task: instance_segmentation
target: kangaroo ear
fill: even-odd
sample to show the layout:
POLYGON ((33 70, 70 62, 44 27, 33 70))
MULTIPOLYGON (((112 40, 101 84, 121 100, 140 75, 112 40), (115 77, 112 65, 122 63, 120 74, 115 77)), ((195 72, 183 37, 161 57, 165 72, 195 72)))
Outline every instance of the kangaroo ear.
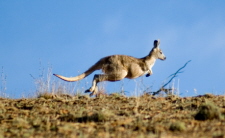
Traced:
POLYGON ((160 42, 159 38, 158 40, 155 40, 154 43, 154 48, 155 48, 159 47, 160 43, 160 42))

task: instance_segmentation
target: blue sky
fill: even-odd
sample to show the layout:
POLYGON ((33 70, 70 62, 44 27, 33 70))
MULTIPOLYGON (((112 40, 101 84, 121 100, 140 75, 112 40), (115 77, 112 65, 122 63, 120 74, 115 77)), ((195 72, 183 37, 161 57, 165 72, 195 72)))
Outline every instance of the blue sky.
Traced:
MULTIPOLYGON (((164 61, 158 60, 153 68, 153 75, 147 78, 143 77, 133 80, 126 79, 117 83, 109 82, 103 84, 107 92, 121 91, 121 86, 126 91, 131 93, 135 91, 145 89, 145 87, 151 87, 152 91, 157 90, 168 76, 176 71, 189 60, 192 60, 184 70, 184 72, 177 77, 174 83, 179 89, 182 96, 190 96, 207 93, 221 94, 225 93, 225 17, 225 1, 220 0, 216 1, 205 1, 201 0, 197 1, 192 0, 188 1, 126 1, 96 1, 92 0, 86 1, 69 0, 65 1, 55 1, 51 0, 47 1, 30 1, 26 0, 20 1, 10 1, 0 0, 0 57, 1 77, 1 91, 5 88, 4 92, 11 97, 17 98, 28 95, 32 95, 36 90, 33 78, 38 78, 42 72, 46 73, 50 67, 52 72, 66 76, 75 76, 87 69, 102 57, 115 54, 121 54, 128 55, 140 58, 147 55, 152 48, 154 39, 161 39, 161 48, 168 59, 164 61)), ((82 90, 89 88, 94 74, 101 72, 97 71, 80 82, 69 83, 82 90)), ((52 75, 51 81, 60 81, 52 75)))

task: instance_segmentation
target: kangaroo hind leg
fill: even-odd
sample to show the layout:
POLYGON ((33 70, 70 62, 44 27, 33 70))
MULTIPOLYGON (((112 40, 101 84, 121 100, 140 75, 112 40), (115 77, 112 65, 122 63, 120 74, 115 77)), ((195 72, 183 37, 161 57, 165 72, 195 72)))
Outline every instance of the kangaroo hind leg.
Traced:
POLYGON ((123 70, 119 71, 115 72, 117 73, 102 74, 96 74, 93 79, 92 83, 92 87, 91 85, 90 89, 89 89, 84 92, 93 92, 89 95, 91 96, 97 94, 97 85, 99 82, 106 81, 117 81, 121 80, 125 78, 127 74, 127 71, 123 70))

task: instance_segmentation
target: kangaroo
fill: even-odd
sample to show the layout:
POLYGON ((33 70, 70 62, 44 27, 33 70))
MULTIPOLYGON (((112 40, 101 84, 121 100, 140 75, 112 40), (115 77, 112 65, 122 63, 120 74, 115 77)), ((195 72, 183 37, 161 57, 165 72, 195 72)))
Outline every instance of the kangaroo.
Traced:
POLYGON ((112 82, 121 80, 125 78, 132 79, 145 75, 147 77, 153 74, 152 67, 153 67, 155 62, 156 62, 156 59, 165 60, 166 58, 162 51, 159 47, 160 43, 160 40, 155 40, 152 49, 148 55, 142 58, 136 58, 131 56, 123 55, 113 55, 102 58, 96 63, 83 73, 75 77, 70 77, 70 78, 55 74, 52 74, 63 80, 71 82, 80 80, 86 77, 96 70, 103 70, 101 71, 105 74, 95 74, 92 82, 92 86, 84 92, 91 92, 90 96, 97 94, 97 83, 104 81, 110 81, 112 82))

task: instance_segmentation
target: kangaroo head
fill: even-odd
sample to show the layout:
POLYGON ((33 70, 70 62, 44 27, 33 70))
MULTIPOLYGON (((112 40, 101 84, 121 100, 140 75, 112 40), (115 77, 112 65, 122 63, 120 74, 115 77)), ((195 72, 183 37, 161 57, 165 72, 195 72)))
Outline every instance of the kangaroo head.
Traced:
POLYGON ((166 57, 163 53, 161 49, 159 48, 160 42, 160 40, 155 40, 154 43, 153 50, 152 48, 151 55, 152 55, 156 58, 161 60, 165 60, 166 58, 166 57))

